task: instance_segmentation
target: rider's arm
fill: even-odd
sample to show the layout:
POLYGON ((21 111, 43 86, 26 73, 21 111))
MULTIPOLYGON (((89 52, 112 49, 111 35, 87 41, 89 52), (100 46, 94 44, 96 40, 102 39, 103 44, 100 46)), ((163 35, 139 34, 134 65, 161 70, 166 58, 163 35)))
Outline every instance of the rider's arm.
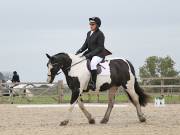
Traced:
POLYGON ((87 38, 88 40, 88 33, 89 33, 88 31, 86 39, 83 45, 76 53, 77 54, 84 52, 88 47, 88 43, 87 38))
POLYGON ((80 50, 83 52, 88 48, 88 45, 87 38, 86 38, 85 42, 81 48, 80 50))

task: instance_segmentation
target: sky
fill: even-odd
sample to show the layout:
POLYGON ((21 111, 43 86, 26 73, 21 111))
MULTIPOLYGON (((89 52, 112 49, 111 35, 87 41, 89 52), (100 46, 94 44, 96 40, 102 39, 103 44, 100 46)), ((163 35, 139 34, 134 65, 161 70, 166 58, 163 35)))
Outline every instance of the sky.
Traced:
MULTIPOLYGON (((20 75, 22 81, 46 81, 47 75, 47 66, 46 68, 47 59, 44 53, 48 53, 52 55, 61 52, 74 53, 83 45, 89 26, 88 17, 99 16, 102 21, 102 25, 101 29, 104 33, 106 38, 105 45, 107 49, 111 50, 113 54, 111 57, 117 57, 129 59, 136 68, 137 74, 139 69, 144 63, 146 58, 153 55, 164 57, 168 55, 174 59, 176 63, 176 68, 180 71, 180 7, 179 9, 180 1, 176 0, 152 0, 148 1, 142 0, 89 0, 91 1, 83 0, 4 0, 0 0, 0 71, 12 71, 16 70, 20 75)), ((64 78, 61 74, 57 79, 64 78)))

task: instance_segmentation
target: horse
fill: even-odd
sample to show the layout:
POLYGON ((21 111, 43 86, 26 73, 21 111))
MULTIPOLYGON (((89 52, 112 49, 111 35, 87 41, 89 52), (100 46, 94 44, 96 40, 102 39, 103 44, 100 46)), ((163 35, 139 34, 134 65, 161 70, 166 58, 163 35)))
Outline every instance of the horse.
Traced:
MULTIPOLYGON (((147 120, 141 110, 141 106, 145 107, 148 102, 150 96, 144 92, 144 91, 139 85, 135 73, 134 67, 129 61, 125 59, 121 59, 117 58, 118 59, 105 60, 104 63, 105 67, 101 66, 99 67, 103 70, 106 70, 106 74, 102 75, 100 73, 97 77, 96 91, 103 91, 108 90, 108 107, 103 119, 99 123, 104 124, 108 123, 110 116, 112 110, 115 102, 115 96, 117 91, 120 86, 122 86, 127 94, 130 100, 136 108, 138 117, 140 122, 144 122, 147 120)), ((78 55, 70 54, 62 52, 64 53, 59 53, 52 56, 45 54, 49 60, 47 64, 48 70, 48 75, 47 82, 51 84, 54 80, 56 75, 58 75, 60 70, 64 73, 68 86, 72 92, 70 104, 67 115, 65 120, 60 123, 61 126, 64 126, 68 124, 71 118, 73 109, 77 103, 84 114, 87 117, 89 124, 95 124, 95 120, 85 107, 82 99, 83 91, 87 89, 88 84, 91 78, 90 70, 88 68, 88 61, 85 57, 78 55)))
POLYGON ((6 83, 5 87, 6 87, 7 90, 8 88, 8 94, 9 92, 8 96, 12 94, 12 96, 17 96, 24 95, 26 97, 33 97, 34 96, 30 89, 34 87, 35 86, 30 84, 26 84, 12 83, 9 79, 6 83))

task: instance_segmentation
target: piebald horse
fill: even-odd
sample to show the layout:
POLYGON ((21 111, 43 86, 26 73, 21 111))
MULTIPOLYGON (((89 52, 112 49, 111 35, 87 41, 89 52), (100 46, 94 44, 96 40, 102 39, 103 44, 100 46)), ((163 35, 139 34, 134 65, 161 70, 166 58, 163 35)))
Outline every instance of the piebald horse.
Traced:
MULTIPOLYGON (((110 69, 105 72, 109 72, 109 73, 105 75, 101 75, 101 74, 97 76, 97 91, 100 91, 109 90, 108 99, 109 100, 108 107, 103 119, 101 121, 102 124, 106 124, 109 120, 110 115, 115 101, 115 96, 116 92, 120 86, 122 86, 133 104, 136 108, 138 117, 140 122, 145 122, 146 120, 145 116, 144 115, 141 110, 141 106, 146 106, 146 105, 148 101, 149 97, 140 87, 138 83, 135 75, 135 71, 133 66, 128 60, 122 59, 114 59, 110 60, 106 60, 107 68, 110 69)), ((64 53, 58 53, 57 55, 51 56, 47 54, 45 55, 47 56, 49 60, 47 64, 48 70, 48 77, 47 81, 51 83, 53 82, 56 75, 58 75, 60 70, 64 73, 68 86, 72 91, 72 94, 70 103, 70 107, 68 111, 67 118, 63 121, 62 121, 60 125, 67 125, 69 122, 70 118, 72 114, 71 114, 77 102, 79 106, 82 111, 87 118, 90 124, 94 124, 96 122, 95 121, 91 114, 88 112, 83 103, 82 96, 84 90, 86 90, 91 77, 90 71, 88 69, 87 63, 88 61, 83 57, 76 55, 64 53)))

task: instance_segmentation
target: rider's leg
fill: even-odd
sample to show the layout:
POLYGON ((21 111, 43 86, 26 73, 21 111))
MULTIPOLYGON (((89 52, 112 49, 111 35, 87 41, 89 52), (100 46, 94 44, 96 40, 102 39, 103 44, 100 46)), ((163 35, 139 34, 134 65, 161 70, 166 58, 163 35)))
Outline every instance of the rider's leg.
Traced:
POLYGON ((91 81, 89 85, 89 89, 95 90, 96 88, 97 73, 97 66, 103 59, 103 58, 96 56, 94 56, 91 61, 91 75, 92 77, 91 81))

